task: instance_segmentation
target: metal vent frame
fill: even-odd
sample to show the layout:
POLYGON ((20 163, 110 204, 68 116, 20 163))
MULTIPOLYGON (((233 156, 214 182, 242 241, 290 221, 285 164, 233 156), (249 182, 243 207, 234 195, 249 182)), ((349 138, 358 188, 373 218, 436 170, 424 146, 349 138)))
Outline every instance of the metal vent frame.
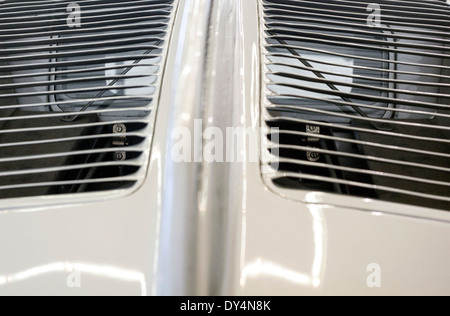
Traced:
MULTIPOLYGON (((127 119, 115 119, 108 118, 104 121, 94 122, 92 126, 112 125, 123 128, 123 124, 131 122, 145 126, 137 131, 129 131, 121 132, 115 129, 108 135, 85 135, 86 139, 98 137, 110 137, 117 147, 95 151, 101 153, 123 154, 127 152, 139 152, 139 157, 128 161, 114 158, 116 162, 93 163, 88 166, 62 166, 53 168, 58 170, 77 168, 104 166, 113 164, 135 166, 137 171, 129 175, 115 178, 91 179, 84 181, 66 181, 71 185, 89 183, 118 181, 131 183, 127 187, 102 190, 89 192, 53 194, 38 196, 32 196, 5 198, 0 197, 2 206, 0 209, 9 209, 30 206, 39 208, 42 204, 49 205, 68 204, 100 201, 106 198, 119 198, 130 195, 142 186, 147 176, 150 159, 152 141, 159 104, 159 97, 166 66, 166 59, 175 19, 179 4, 178 0, 165 1, 155 0, 130 1, 126 0, 120 1, 127 5, 126 12, 122 13, 116 6, 116 12, 108 13, 108 9, 103 13, 96 14, 96 10, 110 6, 115 7, 119 2, 108 3, 102 0, 86 0, 76 2, 82 6, 87 5, 92 12, 88 12, 93 16, 88 22, 94 33, 102 29, 110 32, 115 27, 114 23, 106 26, 103 19, 110 17, 110 22, 117 18, 123 17, 128 19, 124 30, 131 29, 139 30, 141 25, 151 26, 151 21, 138 15, 135 19, 128 17, 136 10, 158 10, 158 8, 171 8, 167 12, 167 22, 164 29, 164 35, 161 44, 154 48, 159 52, 153 56, 159 60, 155 65, 159 68, 158 73, 154 74, 155 80, 152 84, 155 88, 152 95, 134 97, 134 99, 150 100, 147 106, 143 107, 139 106, 127 108, 126 111, 145 111, 146 115, 139 119, 131 117, 127 119), (120 144, 122 137, 141 137, 142 139, 138 146, 124 147, 120 144)), ((68 34, 83 33, 83 27, 77 30, 64 26, 66 22, 67 12, 55 9, 62 18, 58 20, 57 25, 39 27, 46 33, 50 28, 55 35, 61 33, 68 34)), ((26 1, 12 3, 4 2, 0 3, 0 9, 3 5, 12 11, 4 10, 3 14, 5 19, 19 19, 22 12, 13 7, 25 5, 26 1)), ((57 117, 63 120, 71 121, 84 114, 76 111, 53 113, 47 116, 57 117)), ((120 108, 103 110, 97 107, 94 111, 90 111, 87 107, 78 111, 94 114, 105 113, 115 113, 126 110, 120 108)), ((32 1, 31 6, 24 11, 50 9, 53 3, 42 3, 36 4, 32 1)), ((14 36, 14 26, 10 29, 0 30, 0 40, 14 36)), ((134 74, 128 77, 126 73, 106 78, 110 81, 140 77, 134 74)), ((135 60, 143 56, 126 56, 122 58, 110 58, 110 61, 135 60)), ((126 67, 125 65, 113 66, 105 64, 105 69, 116 69, 133 68, 134 64, 126 67)), ((109 46, 105 44, 106 49, 93 46, 87 43, 85 50, 103 50, 107 52, 109 46)), ((94 55, 90 55, 94 57, 85 59, 88 66, 98 64, 98 60, 94 55)), ((101 89, 97 88, 97 91, 110 91, 114 83, 110 82, 101 89)), ((74 122, 76 124, 57 128, 62 130, 87 124, 74 122)), ((31 36, 39 36, 40 30, 35 27, 30 29, 31 36)), ((65 72, 80 74, 87 73, 83 69, 79 71, 74 69, 65 72)), ((48 102, 54 104, 75 103, 72 101, 53 101, 48 102)), ((56 183, 38 183, 37 186, 54 186, 56 183)), ((98 102, 98 95, 86 100, 88 102, 98 102)), ((32 74, 26 75, 22 74, 15 76, 19 78, 31 78, 32 74)), ((3 73, 0 72, 0 79, 8 77, 3 68, 3 73)), ((66 5, 74 1, 58 2, 58 5, 66 5)), ((14 172, 18 175, 25 174, 28 170, 14 172)), ((42 65, 29 67, 29 69, 41 69, 42 65)), ((68 153, 58 153, 49 157, 70 154, 68 153)), ((6 56, 4 52, 0 52, 0 60, 6 56)), ((63 40, 63 45, 70 46, 70 43, 63 40)), ((46 168, 39 171, 51 171, 52 168, 46 168)), ((64 83, 62 79, 56 79, 57 83, 64 83)), ((87 56, 83 50, 79 56, 87 56)), ((29 86, 35 86, 36 82, 30 82, 29 86)), ((35 131, 46 128, 34 127, 35 131)), ((58 62, 63 66, 65 61, 56 61, 58 62)), ((21 84, 14 83, 10 86, 17 86, 21 84)), ((127 88, 134 88, 134 83, 127 88)), ((30 103, 25 105, 21 107, 29 107, 30 103)), ((127 100, 126 95, 120 98, 127 100)), ((66 71, 60 69, 59 74, 66 71)), ((121 90, 121 86, 113 88, 121 90)), ((55 185, 64 185, 64 183, 58 183, 55 185)), ((27 88, 26 83, 21 86, 27 88)), ((106 41, 108 36, 101 40, 106 41)), ((162 28, 155 30, 161 32, 162 28)), ((114 49, 114 41, 111 45, 114 49)), ((36 116, 42 116, 38 112, 36 116)), ((45 158, 44 154, 39 158, 45 158)), ((12 158, 4 158, 5 161, 12 158)), ((66 80, 75 82, 77 80, 66 80)), ((86 30, 89 26, 84 26, 86 30)), ((24 157, 33 159, 34 157, 24 157)), ((124 51, 128 50, 125 46, 124 51)), ((149 78, 150 74, 145 76, 149 78)))
MULTIPOLYGON (((279 151, 283 145, 271 141, 272 135, 270 129, 272 127, 281 127, 277 123, 283 123, 295 125, 300 123, 305 125, 306 130, 300 131, 292 127, 287 130, 281 128, 281 132, 276 134, 281 135, 286 131, 297 137, 331 140, 335 140, 338 138, 320 133, 320 128, 328 128, 338 124, 338 128, 345 131, 354 129, 362 131, 367 131, 364 126, 356 127, 340 125, 340 123, 333 123, 308 119, 288 118, 290 116, 274 115, 274 109, 277 105, 272 102, 270 97, 284 95, 281 93, 277 93, 269 86, 277 84, 270 76, 274 73, 270 67, 273 62, 270 58, 272 53, 266 49, 270 44, 268 31, 274 32, 274 29, 284 27, 285 34, 295 35, 295 30, 288 24, 295 19, 289 9, 301 11, 301 3, 313 3, 317 1, 298 1, 297 4, 292 1, 287 1, 279 0, 275 1, 265 0, 258 0, 259 4, 260 22, 260 41, 262 57, 262 72, 261 76, 262 84, 262 108, 261 123, 263 127, 267 129, 267 140, 263 135, 261 152, 262 162, 263 178, 267 186, 274 192, 287 198, 310 203, 322 203, 340 205, 353 208, 361 208, 375 210, 386 210, 407 207, 410 211, 415 209, 422 210, 426 209, 428 212, 448 210, 448 207, 434 207, 431 201, 435 200, 435 196, 430 196, 416 192, 406 192, 392 188, 391 192, 396 193, 417 195, 428 199, 431 203, 428 205, 400 202, 390 199, 381 199, 371 196, 354 195, 320 190, 295 188, 288 186, 278 185, 277 180, 284 178, 300 179, 303 177, 311 180, 320 181, 337 184, 341 183, 365 187, 371 190, 385 189, 375 185, 364 183, 350 183, 350 181, 335 179, 331 180, 326 177, 322 177, 306 173, 287 172, 282 170, 272 170, 269 165, 273 164, 277 169, 281 163, 290 163, 313 167, 330 167, 325 164, 308 159, 292 159, 289 161, 281 155, 281 160, 279 151), (280 20, 270 20, 270 18, 278 17, 282 17, 283 10, 291 14, 280 20), (269 28, 268 24, 272 24, 273 28, 269 28), (368 202, 370 203, 361 203, 361 201, 368 202), (317 136, 317 126, 319 131, 317 136), (308 132, 308 126, 311 126, 308 132), (297 8, 294 7, 298 4, 297 8)), ((343 24, 352 23, 352 20, 361 22, 361 14, 357 17, 350 14, 340 20, 329 16, 329 12, 311 9, 308 13, 322 18, 326 17, 335 22, 334 24, 343 24)), ((370 118, 366 121, 381 125, 376 127, 380 134, 395 136, 395 131, 391 130, 384 119, 374 119, 370 118)), ((450 81, 449 73, 450 69, 450 56, 448 54, 440 56, 448 63, 440 67, 446 70, 446 76, 442 73, 440 77, 446 81, 438 83, 437 85, 448 89, 450 81)), ((334 165, 333 169, 366 174, 374 174, 379 175, 379 171, 362 170, 355 167, 356 170, 344 166, 334 165)), ((304 152, 305 156, 318 154, 329 154, 326 150, 304 146, 299 150, 304 152)), ((430 4, 430 10, 446 9, 444 2, 438 1, 435 3, 415 1, 419 4, 425 7, 430 4)), ((439 183, 449 188, 450 182, 437 180, 417 179, 410 177, 412 181, 424 180, 434 184, 439 183)), ((446 34, 441 47, 444 52, 449 52, 449 47, 450 39, 446 34)), ((304 18, 299 12, 296 17, 299 24, 311 25, 305 16, 304 18)), ((356 139, 352 141, 341 139, 342 142, 352 143, 356 145, 364 145, 368 142, 356 139)), ((335 4, 343 6, 355 4, 355 1, 329 1, 335 4)), ((437 139, 443 146, 447 146, 447 151, 450 144, 450 138, 437 139)), ((450 194, 443 196, 437 197, 449 205, 450 200, 450 194)), ((418 32, 428 36, 432 34, 426 27, 418 32)), ((446 119, 448 124, 448 106, 445 113, 436 114, 446 119)), ((393 171, 392 174, 387 174, 388 177, 394 177, 399 176, 403 179, 409 179, 404 175, 396 175, 393 171)), ((395 112, 414 112, 410 109, 394 109, 395 112)), ((437 166, 438 170, 449 173, 450 169, 437 166)), ((417 102, 407 100, 406 104, 413 106, 417 106, 417 102)), ((419 140, 429 140, 430 137, 416 135, 419 140)), ((414 8, 414 12, 409 12, 409 14, 421 14, 419 8, 414 8)), ((437 154, 443 157, 450 157, 445 151, 437 154)), ((366 5, 373 2, 365 1, 356 1, 357 3, 366 5)), ((389 78, 389 81, 394 81, 398 84, 401 80, 397 78, 389 78)), ((310 71, 312 67, 304 64, 303 70, 310 71)), ((449 21, 439 21, 448 27, 450 25, 449 21)), ((428 85, 422 82, 417 82, 417 86, 428 85)), ((321 6, 327 6, 329 3, 321 1, 321 6)), ((426 21, 425 25, 432 25, 433 21, 426 21)), ((364 7, 359 7, 360 12, 366 12, 364 7)), ((447 132, 450 128, 449 126, 442 126, 447 132)), ((386 0, 380 3, 382 7, 386 5, 386 0)), ((431 38, 430 41, 438 42, 437 38, 431 38)), ((427 115, 429 112, 419 111, 423 115, 427 115)), ((376 157, 380 160, 390 161, 381 157, 376 157)), ((396 3, 390 2, 393 8, 396 7, 396 3)), ((430 74, 430 77, 439 77, 439 75, 430 74)), ((406 148, 414 152, 416 148, 406 148)), ((401 122, 393 122, 393 124, 404 124, 401 122)), ((296 59, 292 55, 286 58, 296 59)), ((384 146, 381 144, 372 144, 375 146, 384 146)), ((393 99, 394 103, 399 101, 399 99, 393 99)), ((450 14, 450 7, 448 7, 449 11, 444 13, 450 14)), ((331 25, 334 23, 328 21, 324 24, 328 23, 331 25)), ((341 102, 335 102, 345 104, 346 100, 341 102)), ((336 81, 331 84, 340 84, 336 81)), ((417 122, 416 127, 422 124, 417 122)), ((282 33, 276 33, 274 37, 282 33)), ((450 98, 449 93, 445 97, 450 98)), ((419 43, 418 48, 423 45, 419 43)), ((366 32, 366 29, 359 32, 366 32)), ((425 52, 426 56, 430 52, 425 52)), ((324 82, 319 78, 319 82, 324 82)), ((445 103, 440 106, 445 107, 445 103)), ((280 47, 284 46, 281 42, 280 47)), ((348 97, 352 96, 349 92, 348 97)), ((319 91, 325 94, 325 91, 319 91)), ((388 62, 392 63, 392 59, 388 62)), ((402 64, 401 60, 398 64, 402 64)), ((441 98, 438 102, 442 102, 441 98)), ((392 159, 391 162, 396 163, 392 159)), ((339 92, 335 95, 340 95, 339 92)))

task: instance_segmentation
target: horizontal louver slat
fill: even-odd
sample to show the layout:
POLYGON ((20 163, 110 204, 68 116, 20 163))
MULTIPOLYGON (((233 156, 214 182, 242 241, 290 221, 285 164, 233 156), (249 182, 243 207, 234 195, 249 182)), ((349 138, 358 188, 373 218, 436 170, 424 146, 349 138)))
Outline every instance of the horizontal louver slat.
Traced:
POLYGON ((264 123, 270 128, 264 146, 264 166, 274 170, 266 177, 280 188, 325 192, 441 209, 450 211, 450 35, 450 7, 446 1, 377 1, 381 8, 378 26, 370 23, 369 15, 374 1, 314 0, 261 0, 264 72, 264 123))
POLYGON ((0 199, 35 196, 69 194, 131 189, 142 181, 147 169, 154 121, 168 37, 173 20, 175 0, 85 0, 75 1, 81 10, 80 21, 73 21, 68 19, 73 1, 6 1, 0 2, 0 199), (69 22, 81 23, 69 26, 69 22))

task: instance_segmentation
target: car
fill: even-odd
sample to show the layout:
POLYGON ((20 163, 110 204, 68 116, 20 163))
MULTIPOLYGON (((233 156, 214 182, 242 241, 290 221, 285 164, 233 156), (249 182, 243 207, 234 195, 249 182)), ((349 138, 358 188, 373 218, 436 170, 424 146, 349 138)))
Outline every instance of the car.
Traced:
MULTIPOLYGON (((22 1, 0 0, 0 295, 147 295, 173 296, 384 295, 450 295, 450 233, 450 101, 449 2, 440 0, 393 1, 303 0, 130 0, 22 1)), ((187 301, 185 308, 205 308, 211 305, 187 301)))

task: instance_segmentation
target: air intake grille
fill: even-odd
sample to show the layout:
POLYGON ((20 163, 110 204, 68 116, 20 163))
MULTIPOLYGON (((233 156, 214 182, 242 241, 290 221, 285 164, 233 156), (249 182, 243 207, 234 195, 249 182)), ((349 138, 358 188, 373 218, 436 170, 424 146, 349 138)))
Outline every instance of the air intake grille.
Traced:
POLYGON ((126 189, 137 185, 145 177, 149 155, 155 110, 157 103, 167 39, 170 31, 175 0, 121 0, 35 1, 7 0, 0 2, 0 198, 10 198, 59 194, 69 194, 126 189))
POLYGON ((446 1, 379 1, 381 16, 370 1, 321 0, 317 1, 260 0, 263 17, 263 49, 265 62, 264 87, 264 120, 267 126, 279 129, 268 134, 267 158, 264 165, 278 169, 270 175, 270 180, 279 188, 326 192, 441 209, 450 211, 450 8, 446 1))

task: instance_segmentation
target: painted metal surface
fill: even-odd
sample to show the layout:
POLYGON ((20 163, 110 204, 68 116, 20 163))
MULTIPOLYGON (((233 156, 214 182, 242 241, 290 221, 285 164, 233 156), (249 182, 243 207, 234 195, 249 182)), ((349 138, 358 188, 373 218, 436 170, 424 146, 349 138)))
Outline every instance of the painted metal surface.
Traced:
POLYGON ((193 129, 193 117, 212 119, 208 124, 226 127, 231 124, 257 130, 260 123, 261 57, 259 48, 258 5, 257 0, 185 0, 180 3, 161 94, 148 175, 143 186, 131 195, 114 197, 114 192, 102 201, 81 201, 74 205, 71 198, 54 206, 52 199, 28 200, 28 207, 15 210, 2 207, 0 214, 0 295, 26 294, 61 295, 117 294, 121 295, 224 294, 228 295, 415 294, 450 294, 449 254, 450 222, 448 213, 385 203, 346 198, 311 192, 302 193, 296 202, 272 191, 262 179, 259 163, 225 164, 176 164, 171 161, 171 130, 177 126, 193 129), (367 266, 377 264, 381 269, 381 288, 370 288, 367 283, 367 266), (228 106, 233 106, 233 111, 222 116, 228 106), (225 68, 223 60, 231 64, 225 68))

